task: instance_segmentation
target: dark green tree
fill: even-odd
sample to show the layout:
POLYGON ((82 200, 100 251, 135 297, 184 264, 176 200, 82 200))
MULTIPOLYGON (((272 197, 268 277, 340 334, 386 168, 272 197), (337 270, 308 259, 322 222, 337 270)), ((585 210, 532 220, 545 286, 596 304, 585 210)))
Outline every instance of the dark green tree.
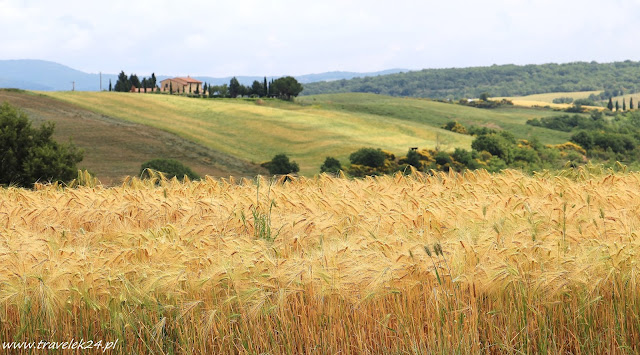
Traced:
POLYGON ((616 99, 615 106, 616 111, 619 111, 619 101, 617 100, 616 99))
POLYGON ((151 88, 153 88, 155 89, 157 85, 157 80, 155 74, 156 73, 152 73, 150 81, 151 88))
POLYGON ((131 74, 129 78, 129 82, 130 84, 128 90, 125 91, 130 91, 131 87, 132 86, 136 86, 134 87, 139 88, 141 87, 141 83, 137 75, 135 74, 131 74))
POLYGON ((233 77, 230 81, 229 87, 228 88, 230 97, 232 98, 236 98, 240 93, 240 84, 236 77, 233 77))
POLYGON ((297 163, 289 160, 289 157, 285 154, 278 154, 270 161, 261 165, 266 168, 267 168, 270 174, 275 175, 282 175, 291 174, 299 172, 299 167, 297 163))
POLYGON ((406 160, 405 158, 407 164, 419 169, 421 168, 420 155, 416 150, 412 149, 410 149, 407 153, 406 158, 406 160))
POLYGON ((170 82, 170 84, 169 88, 170 94, 173 94, 172 82, 170 82))
POLYGON ((489 93, 485 92, 483 92, 479 97, 480 100, 483 101, 489 101, 489 97, 490 97, 489 93))
POLYGON ((121 71, 116 82, 114 90, 117 92, 126 92, 130 91, 131 87, 131 84, 127 76, 124 72, 125 71, 121 71))
POLYGON ((113 91, 112 90, 112 83, 110 78, 109 83, 109 92, 113 91))
POLYGON ((336 174, 343 169, 342 168, 340 161, 332 157, 326 157, 326 158, 323 164, 321 165, 320 170, 321 173, 331 173, 336 174))
POLYGON ((352 165, 353 164, 362 165, 371 167, 376 168, 382 167, 386 158, 385 154, 381 149, 369 148, 362 148, 357 151, 351 154, 349 158, 352 165))
POLYGON ((261 96, 267 96, 269 95, 268 90, 268 85, 266 76, 264 77, 263 88, 263 92, 261 96))
POLYGON ((46 122, 38 128, 33 128, 27 116, 5 102, 0 108, 0 151, 2 155, 0 159, 0 184, 13 184, 26 187, 38 181, 69 181, 77 175, 77 169, 76 164, 82 160, 84 154, 71 143, 64 145, 56 142, 52 139, 55 123, 46 122))
POLYGON ((238 96, 243 97, 249 95, 250 88, 244 85, 240 85, 238 91, 238 96))
POLYGON ((511 151, 515 142, 512 136, 506 136, 509 134, 503 131, 499 133, 486 135, 481 135, 474 139, 472 143, 472 148, 479 152, 486 151, 495 156, 497 156, 509 164, 511 161, 511 151))
POLYGON ((622 111, 626 111, 626 101, 623 97, 622 106, 622 111))
POLYGON ((612 101, 612 97, 609 97, 609 101, 607 107, 610 111, 612 111, 614 106, 612 101))
POLYGON ((254 95, 260 97, 264 96, 263 93, 264 91, 262 83, 256 80, 254 80, 249 93, 250 95, 254 95))
POLYGON ((586 150, 591 150, 594 146, 594 142, 593 135, 586 131, 580 131, 572 136, 570 139, 573 142, 579 145, 586 150))
POLYGON ((293 77, 287 76, 288 77, 279 78, 274 81, 272 87, 273 85, 274 94, 280 98, 286 100, 290 100, 298 95, 303 89, 302 85, 293 77))
POLYGON ((633 110, 634 109, 633 98, 630 98, 629 107, 630 110, 633 110))

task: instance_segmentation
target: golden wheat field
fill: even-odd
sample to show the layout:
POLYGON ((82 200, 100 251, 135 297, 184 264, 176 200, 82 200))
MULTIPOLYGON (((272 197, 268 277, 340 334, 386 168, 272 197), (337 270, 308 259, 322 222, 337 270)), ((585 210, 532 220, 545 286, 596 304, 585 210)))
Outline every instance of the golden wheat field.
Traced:
POLYGON ((0 190, 0 337, 1 341, 67 341, 74 339, 117 342, 115 349, 105 353, 209 354, 218 353, 282 354, 441 353, 636 353, 640 351, 639 241, 640 213, 640 174, 584 169, 530 176, 513 170, 493 175, 484 171, 444 174, 376 177, 359 180, 330 177, 243 180, 163 181, 128 179, 120 187, 37 185, 34 191, 8 187, 0 190))

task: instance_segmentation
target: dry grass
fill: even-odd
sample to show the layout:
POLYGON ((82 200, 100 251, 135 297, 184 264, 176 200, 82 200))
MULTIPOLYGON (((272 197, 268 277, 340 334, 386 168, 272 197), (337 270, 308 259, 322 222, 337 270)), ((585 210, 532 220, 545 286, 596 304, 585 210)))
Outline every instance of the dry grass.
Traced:
POLYGON ((206 179, 200 182, 148 182, 132 179, 119 188, 39 186, 35 191, 12 188, 0 189, 0 340, 119 339, 118 351, 124 353, 518 353, 637 353, 640 349, 640 316, 639 279, 640 173, 593 172, 586 169, 531 177, 511 170, 495 176, 482 171, 468 173, 386 177, 354 180, 325 177, 288 181, 233 181, 206 179))
MULTIPOLYGON (((531 107, 549 107, 559 109, 565 109, 573 106, 573 104, 556 104, 552 101, 557 98, 568 97, 573 98, 574 100, 587 98, 592 94, 599 94, 601 91, 584 91, 582 92, 562 92, 538 94, 516 97, 500 97, 492 98, 497 100, 502 99, 507 99, 512 101, 516 106, 531 107)), ((592 109, 603 110, 603 107, 593 106, 584 106, 587 108, 592 109)))

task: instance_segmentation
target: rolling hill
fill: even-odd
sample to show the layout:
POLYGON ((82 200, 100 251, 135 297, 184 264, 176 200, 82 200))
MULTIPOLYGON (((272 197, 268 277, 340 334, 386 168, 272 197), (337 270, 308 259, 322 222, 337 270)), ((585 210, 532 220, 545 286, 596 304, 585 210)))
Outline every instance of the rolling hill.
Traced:
POLYGON ((20 109, 28 115, 36 126, 45 121, 51 121, 55 123, 54 139, 61 142, 71 141, 84 150, 84 160, 77 166, 81 169, 86 169, 97 176, 104 185, 118 184, 126 176, 134 176, 139 174, 141 163, 159 157, 176 159, 186 164, 202 176, 207 175, 222 177, 248 177, 266 173, 265 169, 249 162, 202 146, 168 132, 144 125, 127 122, 94 112, 63 101, 30 92, 0 89, 0 104, 6 102, 20 109))
POLYGON ((364 146, 379 147, 402 155, 412 146, 426 147, 435 145, 439 141, 447 143, 449 148, 456 146, 470 148, 471 137, 450 132, 430 125, 401 118, 356 112, 346 112, 300 105, 274 100, 196 99, 178 96, 99 92, 45 92, 46 95, 97 113, 129 122, 146 125, 168 132, 211 149, 245 160, 257 163, 270 160, 276 154, 285 153, 300 165, 302 174, 309 175, 317 173, 326 156, 334 156, 346 164, 350 153, 364 146))
POLYGON ((325 95, 301 98, 295 103, 272 100, 234 99, 197 99, 177 96, 99 92, 43 92, 47 97, 54 98, 101 115, 171 133, 204 147, 244 161, 259 163, 270 160, 277 153, 285 153, 300 165, 302 175, 312 175, 317 173, 326 156, 334 156, 347 165, 350 153, 362 147, 379 147, 402 157, 410 147, 434 147, 438 145, 441 149, 452 150, 457 147, 469 149, 473 137, 450 132, 440 128, 446 121, 455 120, 467 125, 478 125, 508 129, 520 137, 538 137, 544 143, 561 143, 567 141, 568 134, 525 125, 526 119, 555 115, 554 111, 528 108, 509 108, 497 110, 486 110, 419 99, 404 99, 368 94, 325 95))

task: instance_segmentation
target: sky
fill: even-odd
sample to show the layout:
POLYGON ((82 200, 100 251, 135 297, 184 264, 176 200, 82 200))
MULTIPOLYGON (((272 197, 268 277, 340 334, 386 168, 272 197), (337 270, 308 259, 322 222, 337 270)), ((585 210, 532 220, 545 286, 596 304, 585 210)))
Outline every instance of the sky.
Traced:
POLYGON ((90 73, 117 73, 122 71, 141 74, 209 76, 220 77, 250 75, 264 76, 299 75, 332 71, 370 72, 395 68, 410 69, 465 67, 507 64, 534 64, 585 61, 609 62, 640 59, 640 0, 485 0, 361 1, 337 0, 291 1, 245 0, 241 1, 193 0, 0 0, 0 59, 39 59, 53 61, 90 73))

